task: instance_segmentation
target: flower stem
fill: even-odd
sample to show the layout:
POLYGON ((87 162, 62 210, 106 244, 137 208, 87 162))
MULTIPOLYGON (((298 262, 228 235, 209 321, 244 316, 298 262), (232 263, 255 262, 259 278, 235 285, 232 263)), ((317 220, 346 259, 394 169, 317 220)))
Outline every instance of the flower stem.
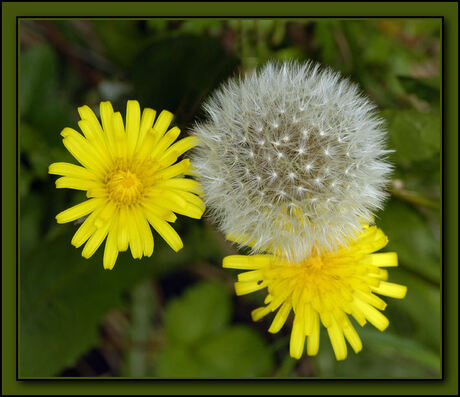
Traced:
POLYGON ((435 209, 439 209, 440 205, 438 201, 431 200, 422 196, 416 192, 403 189, 399 189, 393 186, 389 189, 391 195, 401 200, 411 203, 411 204, 423 206, 435 209))
POLYGON ((131 327, 130 331, 131 343, 131 347, 128 356, 128 376, 135 377, 140 377, 147 376, 148 368, 148 362, 146 352, 148 343, 153 330, 152 319, 152 314, 155 306, 154 297, 150 280, 145 280, 133 288, 131 296, 132 297, 131 316, 131 327))

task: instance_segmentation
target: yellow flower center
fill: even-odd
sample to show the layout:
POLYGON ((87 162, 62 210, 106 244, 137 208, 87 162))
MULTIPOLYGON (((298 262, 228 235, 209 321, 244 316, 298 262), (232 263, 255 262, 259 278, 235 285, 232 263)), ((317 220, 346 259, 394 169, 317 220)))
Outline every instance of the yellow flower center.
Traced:
POLYGON ((294 307, 300 302, 312 304, 313 308, 319 312, 331 310, 333 306, 343 308, 350 302, 354 288, 362 288, 367 292, 369 288, 361 284, 363 275, 367 282, 366 276, 368 269, 358 266, 354 263, 339 264, 331 257, 316 256, 294 264, 281 263, 273 265, 262 270, 264 280, 268 282, 269 293, 273 296, 282 296, 290 301, 294 307))
POLYGON ((135 174, 128 170, 126 171, 118 171, 113 174, 110 178, 107 184, 107 188, 109 193, 109 197, 114 201, 119 203, 128 204, 133 204, 137 202, 141 196, 143 191, 143 184, 135 174))
POLYGON ((321 257, 317 256, 319 257, 313 257, 305 261, 300 265, 304 265, 306 268, 310 268, 313 272, 313 270, 321 270, 323 266, 324 265, 322 260, 321 257))
POLYGON ((154 162, 150 161, 136 162, 137 161, 125 162, 118 159, 107 175, 105 184, 108 196, 114 203, 124 205, 132 205, 137 203, 144 197, 146 190, 154 184, 155 180, 154 175, 156 168, 154 162))

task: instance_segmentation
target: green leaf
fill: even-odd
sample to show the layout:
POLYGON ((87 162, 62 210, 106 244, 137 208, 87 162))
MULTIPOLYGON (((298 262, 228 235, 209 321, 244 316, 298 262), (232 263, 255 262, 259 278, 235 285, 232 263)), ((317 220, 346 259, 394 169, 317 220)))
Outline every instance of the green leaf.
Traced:
POLYGON ((439 114, 434 114, 422 113, 415 110, 386 110, 382 112, 382 116, 387 120, 391 141, 390 147, 396 149, 394 156, 395 161, 402 165, 410 165, 411 162, 425 160, 429 159, 440 152, 441 132, 441 119, 439 114))
POLYGON ((405 378, 414 377, 423 378, 440 376, 440 357, 415 340, 411 337, 407 338, 390 333, 389 330, 383 332, 373 329, 369 324, 362 328, 356 326, 363 343, 363 350, 356 355, 348 345, 348 355, 346 360, 340 362, 336 361, 326 332, 322 332, 321 336, 325 342, 320 348, 318 356, 312 359, 315 376, 328 377, 344 377, 377 378, 387 377, 396 378, 405 378))
POLYGON ((166 309, 165 318, 165 330, 167 338, 167 343, 156 358, 155 363, 155 376, 174 377, 247 377, 267 375, 273 365, 271 352, 267 347, 260 335, 249 327, 241 326, 228 327, 231 309, 230 298, 222 284, 202 282, 190 288, 180 297, 170 302, 166 309))
POLYGON ((305 59, 305 53, 301 49, 295 48, 287 48, 276 51, 274 54, 274 58, 275 58, 280 61, 290 61, 295 60, 304 61, 305 59))
POLYGON ((268 375, 273 365, 271 353, 258 333, 248 326, 234 326, 221 333, 205 341, 199 348, 197 355, 202 362, 206 362, 210 376, 217 377, 251 377, 268 375))
POLYGON ((387 332, 383 332, 368 327, 359 331, 361 335, 370 349, 390 358, 394 356, 400 356, 414 361, 425 366, 436 373, 440 374, 440 357, 422 345, 412 338, 407 338, 387 332))
MULTIPOLYGON (((104 315, 112 308, 119 307, 124 304, 124 294, 138 282, 149 275, 160 276, 188 263, 195 258, 191 242, 184 236, 184 248, 176 254, 155 234, 155 250, 152 257, 134 261, 129 252, 120 253, 115 268, 111 271, 104 270, 102 264, 103 246, 88 260, 81 257, 81 249, 76 249, 69 244, 76 227, 72 225, 60 225, 52 239, 43 238, 36 248, 28 252, 21 251, 20 282, 19 367, 21 377, 31 377, 54 376, 68 366, 73 365, 80 356, 99 343, 98 330, 104 315)), ((209 240, 209 244, 216 244, 214 240, 209 240)))
POLYGON ((95 30, 104 47, 106 55, 112 60, 124 68, 130 66, 144 44, 146 39, 139 28, 138 21, 130 20, 99 20, 91 22, 91 27, 95 30))
POLYGON ((25 123, 21 123, 20 147, 22 158, 27 158, 31 168, 30 172, 35 176, 44 179, 48 177, 48 167, 51 162, 50 155, 50 150, 48 145, 42 138, 39 132, 28 124, 24 122, 25 123))
POLYGON ((39 133, 39 137, 51 146, 55 146, 59 140, 59 133, 65 126, 71 126, 71 122, 76 120, 77 109, 70 105, 67 96, 67 88, 61 80, 61 76, 57 54, 52 47, 47 44, 42 44, 30 48, 22 53, 20 59, 20 68, 19 95, 21 120, 20 133, 22 137, 24 121, 39 133))
POLYGON ((385 249, 389 251, 395 251, 398 255, 400 266, 410 269, 437 284, 440 279, 440 244, 427 223, 419 213, 411 206, 398 200, 393 199, 387 203, 385 210, 381 212, 377 218, 377 223, 387 235, 389 239, 389 243, 385 249))
POLYGON ((169 340, 190 345, 196 343, 210 335, 220 331, 228 324, 231 314, 231 309, 230 298, 228 294, 220 284, 205 283, 201 283, 187 290, 184 295, 170 302, 166 309, 165 318, 165 330, 169 340))
POLYGON ((194 355, 186 346, 180 345, 170 345, 168 344, 159 354, 156 358, 154 372, 154 376, 160 377, 189 378, 207 377, 206 368, 203 369, 201 363, 199 363, 194 355))
POLYGON ((401 300, 395 300, 389 303, 387 310, 387 315, 391 323, 390 327, 409 338, 420 343, 438 353, 439 353, 441 337, 441 303, 440 288, 430 283, 418 276, 403 269, 395 269, 391 275, 391 281, 407 286, 407 294, 405 298, 401 300))
MULTIPOLYGON (((340 59, 340 55, 334 35, 334 32, 340 29, 340 23, 337 21, 319 21, 314 24, 315 34, 314 36, 320 51, 322 61, 326 64, 335 64, 340 59)), ((294 47, 289 47, 289 49, 297 49, 294 47)))
POLYGON ((181 33, 190 34, 201 35, 205 35, 207 32, 214 36, 216 36, 220 33, 222 29, 222 25, 221 21, 209 19, 194 19, 190 20, 186 20, 180 25, 180 29, 181 33))
POLYGON ((243 326, 235 326, 209 336, 200 343, 192 346, 185 346, 169 343, 157 358, 155 369, 155 376, 166 377, 246 377, 267 376, 273 367, 273 359, 270 351, 261 337, 249 327, 243 326))
POLYGON ((32 109, 43 102, 43 98, 47 96, 57 88, 57 82, 55 77, 57 74, 57 57, 51 46, 47 44, 40 44, 29 49, 21 53, 20 62, 20 73, 19 96, 21 116, 35 110, 32 109))

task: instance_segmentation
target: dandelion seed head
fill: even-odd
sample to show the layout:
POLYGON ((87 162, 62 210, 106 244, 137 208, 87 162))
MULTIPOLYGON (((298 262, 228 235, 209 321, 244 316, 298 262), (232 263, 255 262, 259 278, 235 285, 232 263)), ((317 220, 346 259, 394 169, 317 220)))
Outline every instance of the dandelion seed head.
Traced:
POLYGON ((334 249, 360 230, 362 220, 370 222, 374 212, 380 208, 386 196, 384 191, 391 168, 386 160, 385 139, 386 132, 381 119, 376 116, 375 106, 361 93, 355 84, 328 69, 321 69, 317 64, 288 62, 282 64, 272 63, 242 78, 233 78, 214 93, 204 106, 209 120, 194 126, 192 132, 202 142, 192 156, 192 162, 203 185, 208 214, 224 233, 243 236, 242 245, 250 242, 255 253, 277 248, 287 257, 298 261, 315 252, 334 249), (217 177, 224 177, 224 183, 216 183, 217 177))

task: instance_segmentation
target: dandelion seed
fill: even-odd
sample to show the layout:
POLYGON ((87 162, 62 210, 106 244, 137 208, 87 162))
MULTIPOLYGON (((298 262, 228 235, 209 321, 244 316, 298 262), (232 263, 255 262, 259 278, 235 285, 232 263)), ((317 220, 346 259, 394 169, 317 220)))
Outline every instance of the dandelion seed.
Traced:
POLYGON ((81 118, 79 125, 84 135, 70 128, 65 128, 61 133, 64 145, 82 166, 62 162, 49 165, 49 173, 62 176, 56 180, 56 188, 67 188, 86 191, 88 199, 56 215, 57 223, 68 223, 87 215, 87 217, 72 238, 72 244, 77 248, 85 244, 81 256, 90 258, 106 239, 103 261, 104 268, 113 269, 119 253, 130 248, 133 259, 153 255, 154 243, 151 227, 176 251, 184 247, 181 238, 169 224, 177 219, 175 213, 198 219, 202 216, 205 207, 198 195, 203 193, 198 182, 185 176, 192 174, 188 158, 176 163, 177 158, 197 144, 197 137, 188 137, 175 142, 181 132, 176 126, 167 131, 173 117, 169 111, 162 111, 155 121, 155 111, 147 108, 141 113, 139 103, 135 101, 128 101, 125 125, 120 112, 115 113, 110 102, 101 102, 100 107, 102 126, 93 112, 88 106, 78 108, 81 118))

